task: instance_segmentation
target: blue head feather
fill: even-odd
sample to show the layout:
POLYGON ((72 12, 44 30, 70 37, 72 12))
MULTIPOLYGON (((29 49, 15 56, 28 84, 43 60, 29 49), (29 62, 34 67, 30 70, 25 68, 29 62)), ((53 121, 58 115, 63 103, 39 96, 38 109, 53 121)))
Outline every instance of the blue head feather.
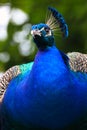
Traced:
POLYGON ((41 24, 33 25, 31 29, 31 33, 33 36, 34 41, 39 49, 43 50, 45 48, 49 46, 53 46, 54 44, 54 38, 53 33, 48 25, 43 23, 39 23, 41 24))
POLYGON ((55 44, 54 42, 54 38, 55 30, 57 30, 59 34, 60 32, 63 37, 68 37, 68 27, 62 15, 55 9, 51 7, 49 7, 48 10, 49 10, 51 14, 48 19, 46 23, 47 24, 42 23, 35 25, 33 25, 31 29, 31 33, 33 36, 34 41, 36 44, 38 48, 43 50, 45 48, 49 46, 53 46, 55 44))

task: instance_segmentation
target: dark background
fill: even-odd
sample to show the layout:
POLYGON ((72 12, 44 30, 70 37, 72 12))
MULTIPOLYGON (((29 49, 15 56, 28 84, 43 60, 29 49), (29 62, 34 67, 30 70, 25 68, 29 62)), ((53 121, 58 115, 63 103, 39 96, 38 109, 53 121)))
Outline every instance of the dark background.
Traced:
POLYGON ((31 25, 36 24, 42 22, 46 21, 45 20, 46 15, 48 6, 51 6, 56 8, 64 17, 68 25, 69 31, 69 37, 66 39, 62 39, 61 37, 57 36, 55 38, 56 44, 58 48, 62 51, 66 53, 68 52, 77 51, 84 53, 87 53, 87 0, 8 0, 0 0, 0 8, 1 10, 4 6, 6 8, 4 13, 4 11, 3 10, 0 14, 0 19, 1 23, 0 28, 0 72, 3 72, 12 66, 19 64, 27 63, 28 62, 33 60, 37 50, 32 40, 32 38, 30 34, 30 29, 31 25), (9 19, 5 26, 4 28, 4 22, 6 21, 6 18, 9 19), (7 33, 7 36, 5 36, 5 33, 7 33))

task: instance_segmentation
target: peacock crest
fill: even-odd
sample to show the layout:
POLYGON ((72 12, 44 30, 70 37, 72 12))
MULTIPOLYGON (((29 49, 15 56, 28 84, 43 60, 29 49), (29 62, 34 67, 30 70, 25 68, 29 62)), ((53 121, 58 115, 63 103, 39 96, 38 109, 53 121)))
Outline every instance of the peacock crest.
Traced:
POLYGON ((55 36, 56 34, 61 35, 61 33, 63 37, 68 37, 68 27, 63 17, 55 8, 49 7, 48 6, 48 11, 45 22, 50 28, 53 32, 55 36))

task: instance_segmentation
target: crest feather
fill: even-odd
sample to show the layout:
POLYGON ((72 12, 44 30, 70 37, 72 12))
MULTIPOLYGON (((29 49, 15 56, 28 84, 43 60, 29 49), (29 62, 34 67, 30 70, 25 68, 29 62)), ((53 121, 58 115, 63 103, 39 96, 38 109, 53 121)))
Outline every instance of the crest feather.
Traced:
MULTIPOLYGON (((46 21, 46 24, 49 26, 52 31, 57 32, 57 33, 62 35, 64 37, 68 37, 68 27, 63 17, 55 8, 49 7, 48 6, 48 11, 50 14, 49 13, 48 17, 46 21)), ((56 34, 55 32, 54 34, 56 34)))

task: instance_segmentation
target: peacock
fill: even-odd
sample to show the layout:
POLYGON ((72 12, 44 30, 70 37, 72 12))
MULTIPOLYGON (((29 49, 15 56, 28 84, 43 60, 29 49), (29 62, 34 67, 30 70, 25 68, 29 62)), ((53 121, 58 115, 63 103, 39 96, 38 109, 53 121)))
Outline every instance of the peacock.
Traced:
POLYGON ((38 51, 34 59, 34 61, 26 64, 18 65, 14 66, 6 71, 3 75, 0 80, 0 110, 1 130, 17 130, 46 129, 52 130, 59 129, 57 130, 64 129, 77 121, 82 117, 86 115, 87 111, 87 55, 82 53, 74 52, 66 54, 59 50, 56 46, 55 40, 54 38, 55 34, 61 35, 64 38, 68 37, 68 27, 63 17, 56 9, 52 7, 48 7, 49 16, 45 23, 36 24, 31 27, 31 34, 36 45, 38 49, 38 51))

